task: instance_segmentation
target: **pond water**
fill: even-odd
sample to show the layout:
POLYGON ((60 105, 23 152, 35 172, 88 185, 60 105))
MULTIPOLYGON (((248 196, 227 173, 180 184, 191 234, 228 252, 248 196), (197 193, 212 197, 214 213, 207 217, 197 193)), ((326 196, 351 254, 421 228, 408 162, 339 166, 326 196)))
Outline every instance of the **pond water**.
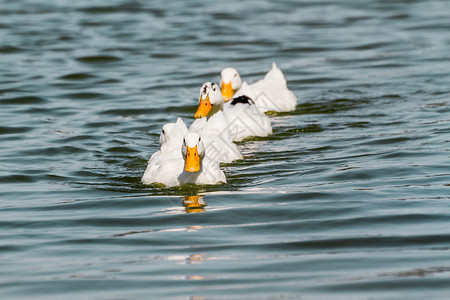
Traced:
POLYGON ((233 1, 219 4, 205 1, 149 1, 117 0, 100 3, 89 1, 0 1, 0 293, 4 299, 134 299, 163 298, 186 299, 271 299, 288 298, 325 299, 401 299, 446 298, 450 292, 450 4, 447 0, 409 1, 233 1), (261 78, 270 68, 273 60, 278 64, 299 101, 295 112, 270 115, 274 130, 271 137, 249 139, 237 144, 245 159, 221 166, 229 182, 221 185, 166 188, 139 183, 151 154, 157 151, 161 126, 181 116, 189 125, 193 120, 201 84, 207 80, 218 83, 221 69, 233 65, 249 83, 261 78))

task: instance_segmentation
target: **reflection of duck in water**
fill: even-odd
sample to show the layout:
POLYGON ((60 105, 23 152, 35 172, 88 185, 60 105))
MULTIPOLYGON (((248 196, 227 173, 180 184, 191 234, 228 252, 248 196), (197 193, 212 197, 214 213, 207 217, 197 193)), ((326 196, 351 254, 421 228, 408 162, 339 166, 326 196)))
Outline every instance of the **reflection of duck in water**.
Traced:
MULTIPOLYGON (((198 264, 205 260, 203 259, 205 258, 203 254, 192 254, 186 259, 188 264, 198 264)), ((195 274, 194 276, 196 276, 195 274)))
POLYGON ((207 204, 204 201, 202 196, 186 196, 183 201, 183 204, 187 213, 195 213, 202 212, 207 204))

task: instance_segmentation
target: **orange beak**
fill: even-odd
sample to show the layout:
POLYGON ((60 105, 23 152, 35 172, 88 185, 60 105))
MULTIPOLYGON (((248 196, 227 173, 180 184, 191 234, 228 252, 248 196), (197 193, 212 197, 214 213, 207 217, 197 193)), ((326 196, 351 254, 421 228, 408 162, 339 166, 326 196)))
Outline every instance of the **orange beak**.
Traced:
POLYGON ((222 84, 221 91, 222 95, 225 102, 229 101, 232 97, 233 97, 234 93, 232 86, 231 81, 228 83, 224 83, 222 80, 222 84))
POLYGON ((209 99, 209 96, 208 96, 204 99, 200 98, 200 103, 197 111, 195 115, 195 118, 201 118, 206 117, 212 108, 212 106, 209 99))
POLYGON ((187 148, 186 160, 185 165, 185 171, 188 172, 192 173, 197 172, 200 170, 200 158, 197 149, 197 144, 195 147, 191 148, 188 146, 186 146, 187 148))

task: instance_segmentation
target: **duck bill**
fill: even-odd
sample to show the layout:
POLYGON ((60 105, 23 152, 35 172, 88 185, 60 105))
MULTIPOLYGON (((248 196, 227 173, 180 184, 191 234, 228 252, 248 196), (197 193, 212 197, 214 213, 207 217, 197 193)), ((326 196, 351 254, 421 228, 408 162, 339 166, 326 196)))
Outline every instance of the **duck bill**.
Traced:
POLYGON ((232 87, 231 80, 229 83, 225 83, 222 81, 221 91, 224 101, 226 102, 228 101, 233 97, 234 91, 232 87))
POLYGON ((192 173, 197 172, 200 170, 200 158, 197 149, 197 144, 195 147, 191 148, 189 146, 185 146, 187 147, 186 159, 185 164, 185 171, 188 172, 192 173))
POLYGON ((200 101, 198 109, 196 113, 195 114, 195 118, 202 118, 207 116, 212 108, 212 106, 208 95, 205 99, 200 98, 200 101))

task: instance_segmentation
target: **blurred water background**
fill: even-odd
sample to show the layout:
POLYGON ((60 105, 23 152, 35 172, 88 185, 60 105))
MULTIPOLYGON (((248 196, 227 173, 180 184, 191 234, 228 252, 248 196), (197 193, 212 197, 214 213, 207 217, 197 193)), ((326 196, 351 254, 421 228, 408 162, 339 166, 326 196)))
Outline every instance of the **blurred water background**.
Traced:
POLYGON ((363 1, 277 1, 261 0, 217 2, 198 1, 72 1, 54 0, 18 1, 0 0, 0 292, 2 299, 280 299, 402 299, 447 298, 450 292, 450 2, 445 0, 363 1), (198 100, 198 90, 204 81, 218 82, 221 68, 235 66, 249 83, 262 77, 274 61, 278 62, 299 102, 295 112, 271 115, 275 133, 267 138, 251 139, 238 144, 246 159, 222 166, 229 180, 225 185, 170 188, 141 185, 140 180, 150 155, 157 150, 161 126, 180 117, 191 124, 198 100), (202 196, 189 206, 183 205, 186 196, 202 196))

